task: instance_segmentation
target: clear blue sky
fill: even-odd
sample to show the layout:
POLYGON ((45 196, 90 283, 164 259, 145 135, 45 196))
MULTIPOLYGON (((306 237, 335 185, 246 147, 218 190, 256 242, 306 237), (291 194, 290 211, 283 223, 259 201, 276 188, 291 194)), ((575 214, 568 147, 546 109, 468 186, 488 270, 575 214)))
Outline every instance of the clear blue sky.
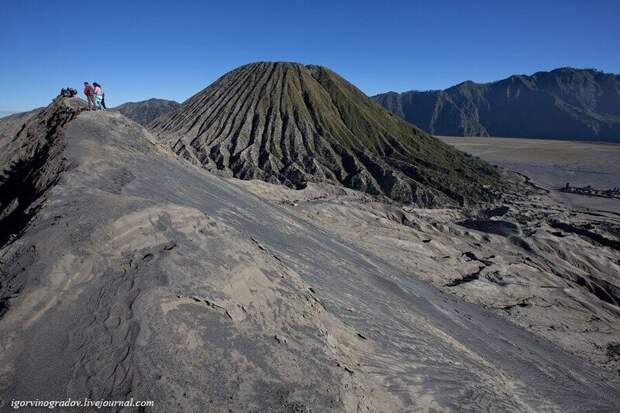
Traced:
POLYGON ((0 111, 20 111, 47 104, 61 87, 70 85, 79 89, 84 79, 103 83, 109 105, 152 97, 168 98, 183 101, 231 69, 248 62, 264 60, 283 60, 326 65, 339 73, 370 95, 389 90, 432 89, 447 87, 465 80, 492 81, 517 73, 531 73, 563 66, 585 67, 620 73, 620 0, 506 1, 414 1, 224 1, 141 1, 3 0, 0 9, 0 111))

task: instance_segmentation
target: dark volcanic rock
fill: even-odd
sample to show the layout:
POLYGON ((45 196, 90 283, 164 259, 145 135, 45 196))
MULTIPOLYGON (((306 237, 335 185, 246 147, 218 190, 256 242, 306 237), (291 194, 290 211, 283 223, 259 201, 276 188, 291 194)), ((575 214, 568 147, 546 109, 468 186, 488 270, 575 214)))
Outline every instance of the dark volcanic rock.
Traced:
POLYGON ((309 181, 329 181, 372 194, 384 195, 395 200, 427 206, 453 205, 493 199, 493 190, 501 188, 499 176, 493 167, 453 149, 411 125, 395 117, 370 100, 359 90, 329 69, 292 63, 277 63, 265 62, 245 65, 225 75, 210 86, 188 100, 176 111, 159 118, 149 125, 159 136, 170 144, 176 153, 210 169, 218 169, 242 179, 259 179, 301 188, 309 181))
POLYGON ((120 105, 112 109, 118 111, 127 117, 143 125, 146 125, 158 117, 176 109, 180 106, 179 102, 168 100, 152 98, 148 100, 137 102, 128 102, 120 105))
POLYGON ((620 76, 593 70, 564 68, 546 72, 538 72, 531 76, 517 75, 496 82, 481 84, 468 81, 444 90, 430 91, 412 91, 401 93, 390 92, 374 96, 373 99, 397 115, 419 126, 430 133, 449 136, 484 136, 581 139, 602 140, 620 142, 620 76))

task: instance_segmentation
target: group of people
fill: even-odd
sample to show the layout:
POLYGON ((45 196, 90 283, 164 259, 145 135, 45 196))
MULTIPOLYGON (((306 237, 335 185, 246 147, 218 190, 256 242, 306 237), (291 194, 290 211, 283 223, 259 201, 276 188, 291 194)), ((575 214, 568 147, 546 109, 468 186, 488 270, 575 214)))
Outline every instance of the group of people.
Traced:
POLYGON ((84 90, 83 92, 87 99, 88 103, 88 110, 103 110, 107 109, 105 103, 105 95, 101 86, 101 85, 94 81, 92 85, 88 82, 84 82, 84 90))

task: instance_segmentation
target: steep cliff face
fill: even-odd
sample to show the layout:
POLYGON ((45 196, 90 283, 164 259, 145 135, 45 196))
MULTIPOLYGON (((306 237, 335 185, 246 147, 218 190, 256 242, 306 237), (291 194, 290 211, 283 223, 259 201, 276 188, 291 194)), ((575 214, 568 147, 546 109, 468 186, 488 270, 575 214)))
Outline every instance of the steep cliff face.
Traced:
POLYGON ((373 99, 397 115, 433 134, 455 136, 485 136, 582 139, 620 141, 620 76, 592 70, 582 70, 565 68, 546 72, 539 72, 531 76, 512 76, 506 79, 486 84, 466 82, 444 90, 422 92, 412 91, 399 94, 394 92, 377 95, 373 99))
POLYGON ((157 119, 149 125, 153 131, 170 144, 177 153, 210 169, 217 169, 243 179, 259 179, 301 188, 309 181, 328 181, 372 194, 383 195, 399 201, 427 206, 455 205, 492 199, 495 191, 502 187, 498 174, 491 166, 453 149, 413 126, 393 116, 368 98, 354 86, 330 70, 323 67, 297 64, 264 62, 246 65, 227 74, 183 104, 178 110, 157 119))

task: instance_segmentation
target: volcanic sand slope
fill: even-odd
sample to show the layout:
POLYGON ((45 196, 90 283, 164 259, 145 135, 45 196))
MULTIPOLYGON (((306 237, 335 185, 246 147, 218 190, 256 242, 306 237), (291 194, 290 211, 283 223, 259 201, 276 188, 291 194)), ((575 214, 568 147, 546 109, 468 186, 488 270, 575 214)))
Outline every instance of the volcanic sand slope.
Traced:
POLYGON ((153 98, 144 101, 136 102, 127 102, 111 109, 111 110, 118 111, 127 117, 142 125, 146 125, 158 117, 169 112, 177 109, 181 105, 175 101, 153 98))
POLYGON ((468 81, 444 90, 427 91, 389 92, 371 98, 397 115, 433 134, 451 136, 482 136, 600 140, 620 142, 620 76, 587 69, 562 68, 547 72, 539 72, 530 76, 516 75, 496 82, 481 84, 468 81))
POLYGON ((362 193, 324 185, 310 184, 302 191, 262 182, 234 180, 236 184, 286 208, 291 213, 306 219, 371 254, 378 256, 416 278, 426 280, 448 293, 490 309, 532 332, 552 342, 608 372, 608 379, 617 382, 620 366, 620 214, 569 208, 562 204, 558 204, 545 193, 531 188, 529 195, 506 196, 498 206, 478 210, 446 209, 420 209, 374 201, 362 193))
POLYGON ((395 117, 365 96, 362 92, 330 70, 319 66, 306 66, 294 63, 265 63, 245 65, 223 76, 206 89, 189 99, 176 111, 155 120, 149 127, 173 148, 176 153, 209 169, 217 169, 241 179, 259 179, 271 182, 279 182, 295 188, 303 188, 307 181, 328 181, 373 194, 382 194, 399 201, 427 206, 463 204, 492 199, 502 186, 498 173, 489 165, 466 155, 437 140, 411 125, 395 117))
MULTIPOLYGON (((82 112, 47 141, 60 151, 53 157, 43 157, 44 163, 64 160, 54 185, 37 195, 38 213, 0 253, 0 274, 3 286, 20 284, 4 298, 9 309, 0 319, 0 400, 85 398, 156 400, 154 411, 362 411, 402 411, 440 409, 467 411, 618 411, 620 396, 617 384, 604 383, 593 368, 499 317, 443 293, 300 218, 168 153, 147 131, 115 112, 82 112)), ((74 111, 77 99, 60 99, 52 111, 74 111)))

